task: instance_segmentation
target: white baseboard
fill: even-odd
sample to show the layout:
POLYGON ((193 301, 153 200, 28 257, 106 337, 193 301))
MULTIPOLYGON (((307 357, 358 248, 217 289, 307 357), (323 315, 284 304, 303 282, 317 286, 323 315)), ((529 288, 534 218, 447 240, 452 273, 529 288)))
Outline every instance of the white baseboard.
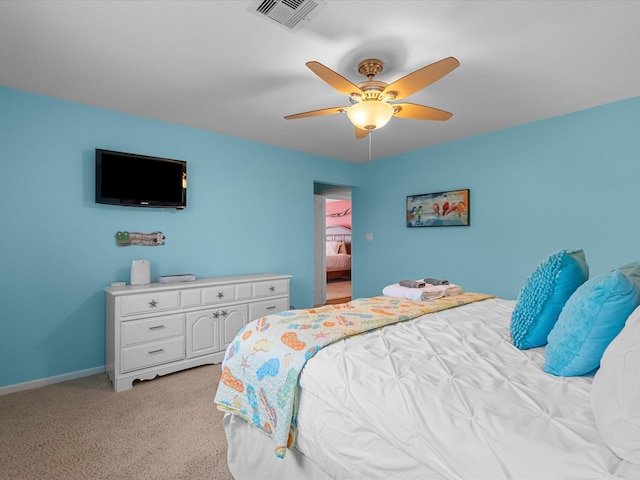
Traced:
POLYGON ((26 390, 62 382, 74 379, 97 374, 105 372, 105 367, 103 366, 84 370, 72 372, 64 374, 45 378, 27 382, 1 387, 0 388, 0 395, 12 393, 19 391, 26 390))

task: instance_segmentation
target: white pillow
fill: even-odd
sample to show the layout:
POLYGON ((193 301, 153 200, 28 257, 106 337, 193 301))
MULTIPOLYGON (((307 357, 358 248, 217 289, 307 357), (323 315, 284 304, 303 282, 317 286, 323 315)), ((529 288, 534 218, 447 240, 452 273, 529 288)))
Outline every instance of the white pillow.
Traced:
POLYGON ((635 464, 640 464, 640 308, 638 306, 628 318, 623 329, 609 345, 605 351, 601 361, 601 365, 594 378, 591 393, 591 406, 599 433, 609 448, 619 457, 635 464))
POLYGON ((335 255, 339 253, 340 245, 341 247, 342 242, 331 241, 327 241, 326 244, 326 254, 329 255, 335 255))

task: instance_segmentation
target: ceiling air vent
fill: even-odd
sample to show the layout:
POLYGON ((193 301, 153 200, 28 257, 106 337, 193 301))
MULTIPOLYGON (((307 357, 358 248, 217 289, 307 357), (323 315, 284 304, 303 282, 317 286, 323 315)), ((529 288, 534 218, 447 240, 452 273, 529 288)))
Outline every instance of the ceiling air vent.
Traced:
POLYGON ((250 10, 259 15, 291 31, 297 30, 304 25, 328 5, 325 0, 259 0, 252 3, 250 10))

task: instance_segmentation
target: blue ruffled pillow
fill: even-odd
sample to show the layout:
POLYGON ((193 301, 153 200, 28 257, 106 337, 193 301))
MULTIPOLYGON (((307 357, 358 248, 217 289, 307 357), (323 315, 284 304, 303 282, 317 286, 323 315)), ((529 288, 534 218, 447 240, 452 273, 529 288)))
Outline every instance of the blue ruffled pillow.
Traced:
MULTIPOLYGON (((640 289, 634 278, 623 273, 624 269, 633 270, 626 267, 592 278, 578 288, 565 305, 554 328, 549 335, 545 361, 544 371, 559 376, 576 376, 588 373, 599 367, 603 353, 609 344, 623 328, 628 317, 640 303, 640 289)), ((640 280, 640 274, 636 277, 640 280)))
POLYGON ((539 265, 526 282, 519 295, 513 312, 510 328, 514 345, 518 348, 524 349, 542 346, 547 343, 547 336, 554 326, 564 305, 577 288, 588 279, 589 271, 583 250, 562 250, 551 255, 539 265))

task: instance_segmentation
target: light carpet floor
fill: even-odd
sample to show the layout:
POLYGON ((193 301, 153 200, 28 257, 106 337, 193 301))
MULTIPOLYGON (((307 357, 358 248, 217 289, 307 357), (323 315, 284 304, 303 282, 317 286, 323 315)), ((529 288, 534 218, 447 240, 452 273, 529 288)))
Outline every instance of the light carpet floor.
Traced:
POLYGON ((327 304, 343 303, 351 300, 351 281, 347 280, 328 280, 326 286, 326 300, 327 304))
POLYGON ((135 384, 133 389, 117 393, 104 373, 25 391, 0 396, 0 480, 74 480, 78 479, 141 480, 233 480, 226 463, 227 446, 222 423, 222 413, 217 410, 213 402, 221 371, 219 364, 199 367, 135 384))

